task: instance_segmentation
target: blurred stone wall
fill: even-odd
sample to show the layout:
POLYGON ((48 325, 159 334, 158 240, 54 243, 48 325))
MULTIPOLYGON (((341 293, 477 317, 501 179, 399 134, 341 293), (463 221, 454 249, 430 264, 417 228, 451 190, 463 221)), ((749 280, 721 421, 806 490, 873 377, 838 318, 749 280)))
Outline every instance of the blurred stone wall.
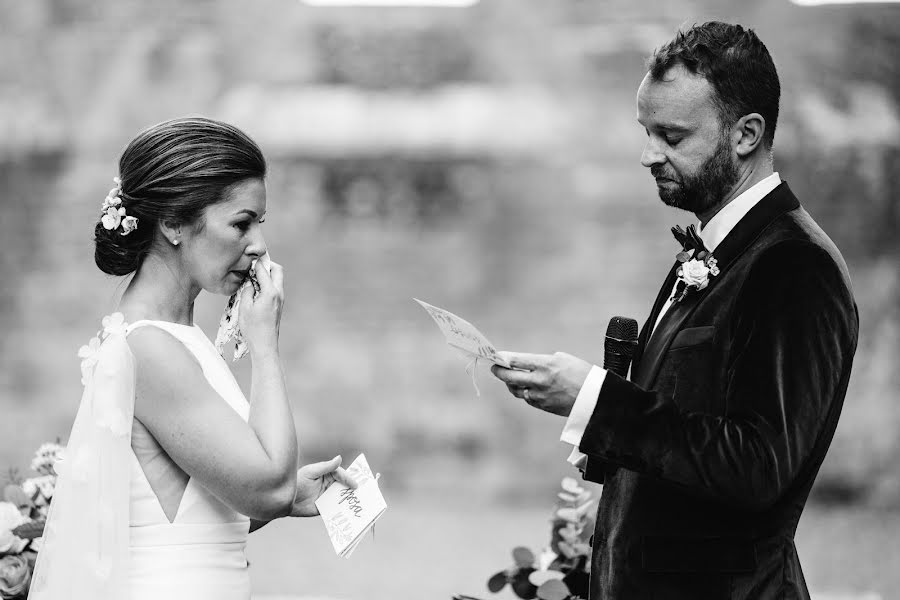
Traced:
MULTIPOLYGON (((857 364, 838 434, 816 488, 822 498, 866 498, 888 506, 898 500, 893 461, 900 457, 897 363, 900 358, 898 256, 898 78, 895 66, 897 7, 803 9, 773 0, 752 3, 670 2, 663 8, 635 2, 486 0, 467 10, 312 9, 296 2, 213 0, 189 3, 33 1, 7 6, 0 42, 0 249, 0 326, 0 464, 24 465, 42 440, 66 436, 81 392, 75 350, 91 336, 125 284, 102 275, 93 265, 90 233, 122 148, 139 129, 174 115, 202 114, 232 121, 256 138, 270 158, 268 240, 271 252, 287 269, 287 302, 281 343, 302 446, 310 460, 363 449, 395 490, 513 499, 543 498, 567 472, 560 420, 526 409, 481 370, 479 398, 464 370, 466 361, 448 349, 413 296, 447 308, 471 320, 503 348, 539 352, 563 350, 600 363, 606 322, 615 313, 644 319, 674 250, 667 228, 690 218, 660 206, 650 176, 637 164, 645 135, 634 121, 634 97, 646 55, 683 24, 720 17, 754 26, 773 53, 783 81, 782 118, 776 140, 777 168, 846 253, 864 324, 857 364)), ((212 335, 224 298, 200 297, 196 320, 212 335)), ((242 384, 249 384, 248 363, 235 367, 242 384)))

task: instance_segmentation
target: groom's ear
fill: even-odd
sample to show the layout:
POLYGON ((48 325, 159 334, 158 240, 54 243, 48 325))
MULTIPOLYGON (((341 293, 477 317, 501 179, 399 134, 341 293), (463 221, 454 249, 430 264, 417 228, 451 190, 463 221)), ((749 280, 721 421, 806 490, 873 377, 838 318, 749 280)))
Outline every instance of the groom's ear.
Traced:
POLYGON ((732 134, 736 140, 736 144, 735 151, 740 158, 747 158, 761 145, 766 128, 765 119, 758 113, 750 113, 740 118, 732 129, 732 134))

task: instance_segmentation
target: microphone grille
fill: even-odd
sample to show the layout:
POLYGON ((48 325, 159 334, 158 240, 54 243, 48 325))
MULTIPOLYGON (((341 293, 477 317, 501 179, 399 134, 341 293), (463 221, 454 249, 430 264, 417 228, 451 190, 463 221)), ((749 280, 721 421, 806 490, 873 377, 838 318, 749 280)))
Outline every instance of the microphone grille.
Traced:
POLYGON ((615 316, 610 320, 606 334, 607 337, 630 342, 636 341, 638 337, 638 325, 636 320, 628 317, 615 316))

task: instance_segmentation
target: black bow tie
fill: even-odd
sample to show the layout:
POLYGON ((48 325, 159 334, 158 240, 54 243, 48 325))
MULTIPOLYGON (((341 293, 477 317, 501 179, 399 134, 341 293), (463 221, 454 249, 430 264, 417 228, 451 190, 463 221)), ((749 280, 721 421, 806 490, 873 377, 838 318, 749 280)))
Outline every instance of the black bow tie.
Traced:
POLYGON ((695 251, 693 257, 702 260, 709 252, 696 230, 693 224, 688 226, 686 231, 679 226, 672 227, 671 231, 676 239, 681 245, 684 252, 695 251))

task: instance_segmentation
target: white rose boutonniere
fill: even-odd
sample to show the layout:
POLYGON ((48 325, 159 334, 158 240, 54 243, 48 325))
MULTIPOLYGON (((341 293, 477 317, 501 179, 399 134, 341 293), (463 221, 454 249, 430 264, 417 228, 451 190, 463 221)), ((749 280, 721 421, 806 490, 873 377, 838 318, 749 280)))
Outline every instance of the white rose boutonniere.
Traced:
POLYGON ((678 278, 675 291, 671 300, 676 303, 682 300, 692 291, 703 291, 709 284, 710 278, 718 276, 720 271, 717 265, 717 261, 707 249, 692 225, 685 231, 678 227, 672 229, 673 233, 683 247, 683 251, 679 252, 676 257, 681 264, 678 268, 677 273, 678 278))
POLYGON ((702 290, 706 288, 709 282, 710 269, 702 260, 691 259, 683 264, 681 268, 680 278, 689 286, 694 286, 698 290, 702 290))

